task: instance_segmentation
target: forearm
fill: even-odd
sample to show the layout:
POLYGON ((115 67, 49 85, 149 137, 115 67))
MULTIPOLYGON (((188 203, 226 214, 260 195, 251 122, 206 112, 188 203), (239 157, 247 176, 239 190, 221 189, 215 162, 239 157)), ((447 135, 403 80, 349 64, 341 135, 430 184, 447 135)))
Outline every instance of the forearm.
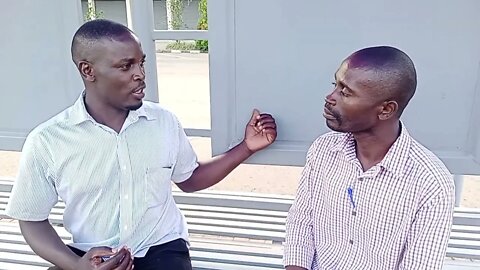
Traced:
POLYGON ((197 167, 190 178, 184 182, 180 183, 179 186, 184 192, 193 192, 205 189, 218 183, 223 179, 234 169, 253 154, 246 146, 244 141, 227 152, 214 158, 207 162, 202 162, 199 167, 197 167))
POLYGON ((310 225, 303 223, 298 220, 292 222, 292 217, 296 219, 300 217, 298 212, 292 215, 290 211, 289 215, 286 228, 286 239, 284 245, 284 251, 283 262, 288 270, 305 269, 309 269, 314 261, 315 255, 315 250, 312 229, 310 225))
POLYGON ((441 193, 430 200, 425 206, 418 210, 407 238, 406 248, 402 262, 399 266, 399 269, 442 269, 445 257, 452 225, 454 206, 454 187, 445 194, 441 193))
POLYGON ((289 210, 286 221, 286 231, 284 247, 284 264, 288 270, 309 269, 313 263, 315 251, 314 243, 313 230, 312 205, 315 202, 311 199, 313 196, 310 187, 311 160, 308 155, 306 165, 305 165, 294 202, 289 210))
POLYGON ((47 220, 35 222, 27 221, 19 221, 21 231, 26 241, 35 253, 44 259, 65 270, 73 269, 72 267, 78 262, 79 257, 68 248, 62 241, 54 229, 47 220))

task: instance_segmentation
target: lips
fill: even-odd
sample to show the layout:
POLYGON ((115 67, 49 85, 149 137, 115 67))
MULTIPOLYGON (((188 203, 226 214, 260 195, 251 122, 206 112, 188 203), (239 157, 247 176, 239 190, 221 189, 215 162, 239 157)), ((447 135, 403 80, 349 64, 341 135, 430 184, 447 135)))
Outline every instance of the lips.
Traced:
POLYGON ((323 116, 328 120, 336 120, 337 118, 325 107, 324 109, 323 116))
POLYGON ((146 86, 144 83, 142 86, 141 84, 141 86, 137 88, 132 91, 132 95, 133 95, 138 99, 143 99, 145 95, 144 90, 146 86))
POLYGON ((133 93, 138 93, 143 92, 144 88, 145 90, 146 85, 145 83, 141 85, 137 88, 133 90, 133 93))

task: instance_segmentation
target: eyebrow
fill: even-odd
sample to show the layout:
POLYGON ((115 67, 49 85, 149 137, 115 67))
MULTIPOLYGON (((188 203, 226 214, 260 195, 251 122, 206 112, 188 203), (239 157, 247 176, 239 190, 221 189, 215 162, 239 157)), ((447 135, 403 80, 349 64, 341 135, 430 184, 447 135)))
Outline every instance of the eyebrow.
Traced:
MULTIPOLYGON (((127 63, 133 62, 137 59, 134 58, 124 58, 119 61, 120 62, 129 62, 127 63)), ((145 61, 146 57, 146 54, 143 54, 143 56, 141 60, 141 61, 145 61)))

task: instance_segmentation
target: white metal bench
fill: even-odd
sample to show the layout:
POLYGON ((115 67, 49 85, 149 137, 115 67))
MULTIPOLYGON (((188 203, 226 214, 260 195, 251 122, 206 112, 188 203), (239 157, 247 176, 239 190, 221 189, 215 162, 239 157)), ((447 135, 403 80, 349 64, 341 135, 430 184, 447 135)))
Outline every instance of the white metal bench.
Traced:
MULTIPOLYGON (((272 269, 283 269, 282 262, 282 248, 281 244, 285 238, 285 218, 294 198, 290 196, 269 196, 257 194, 202 192, 191 194, 179 192, 174 192, 174 198, 186 218, 191 236, 191 253, 194 269, 219 269, 232 270, 255 269, 263 270, 272 269)), ((480 210, 474 209, 457 208, 455 212, 454 224, 447 252, 448 257, 480 260, 480 210)), ((0 223, 0 269, 43 269, 50 264, 34 254, 24 240, 16 223, 0 223)), ((70 236, 62 226, 63 203, 59 202, 52 211, 49 220, 55 227, 60 236, 66 241, 70 241, 70 236)), ((12 182, 0 181, 0 218, 5 217, 4 211, 12 186, 12 182)), ((468 262, 448 261, 446 269, 476 269, 476 266, 468 266, 468 262)))

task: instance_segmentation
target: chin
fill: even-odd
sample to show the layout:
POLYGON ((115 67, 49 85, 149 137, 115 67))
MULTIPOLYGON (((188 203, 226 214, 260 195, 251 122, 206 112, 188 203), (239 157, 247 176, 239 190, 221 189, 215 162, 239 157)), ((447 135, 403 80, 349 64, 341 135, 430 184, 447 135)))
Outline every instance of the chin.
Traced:
POLYGON ((329 128, 333 131, 340 132, 346 132, 346 131, 342 129, 340 125, 335 121, 335 122, 331 120, 326 120, 326 124, 328 128, 329 128))
POLYGON ((134 111, 140 108, 143 104, 143 103, 141 100, 139 103, 135 105, 131 105, 126 107, 127 110, 134 111))

